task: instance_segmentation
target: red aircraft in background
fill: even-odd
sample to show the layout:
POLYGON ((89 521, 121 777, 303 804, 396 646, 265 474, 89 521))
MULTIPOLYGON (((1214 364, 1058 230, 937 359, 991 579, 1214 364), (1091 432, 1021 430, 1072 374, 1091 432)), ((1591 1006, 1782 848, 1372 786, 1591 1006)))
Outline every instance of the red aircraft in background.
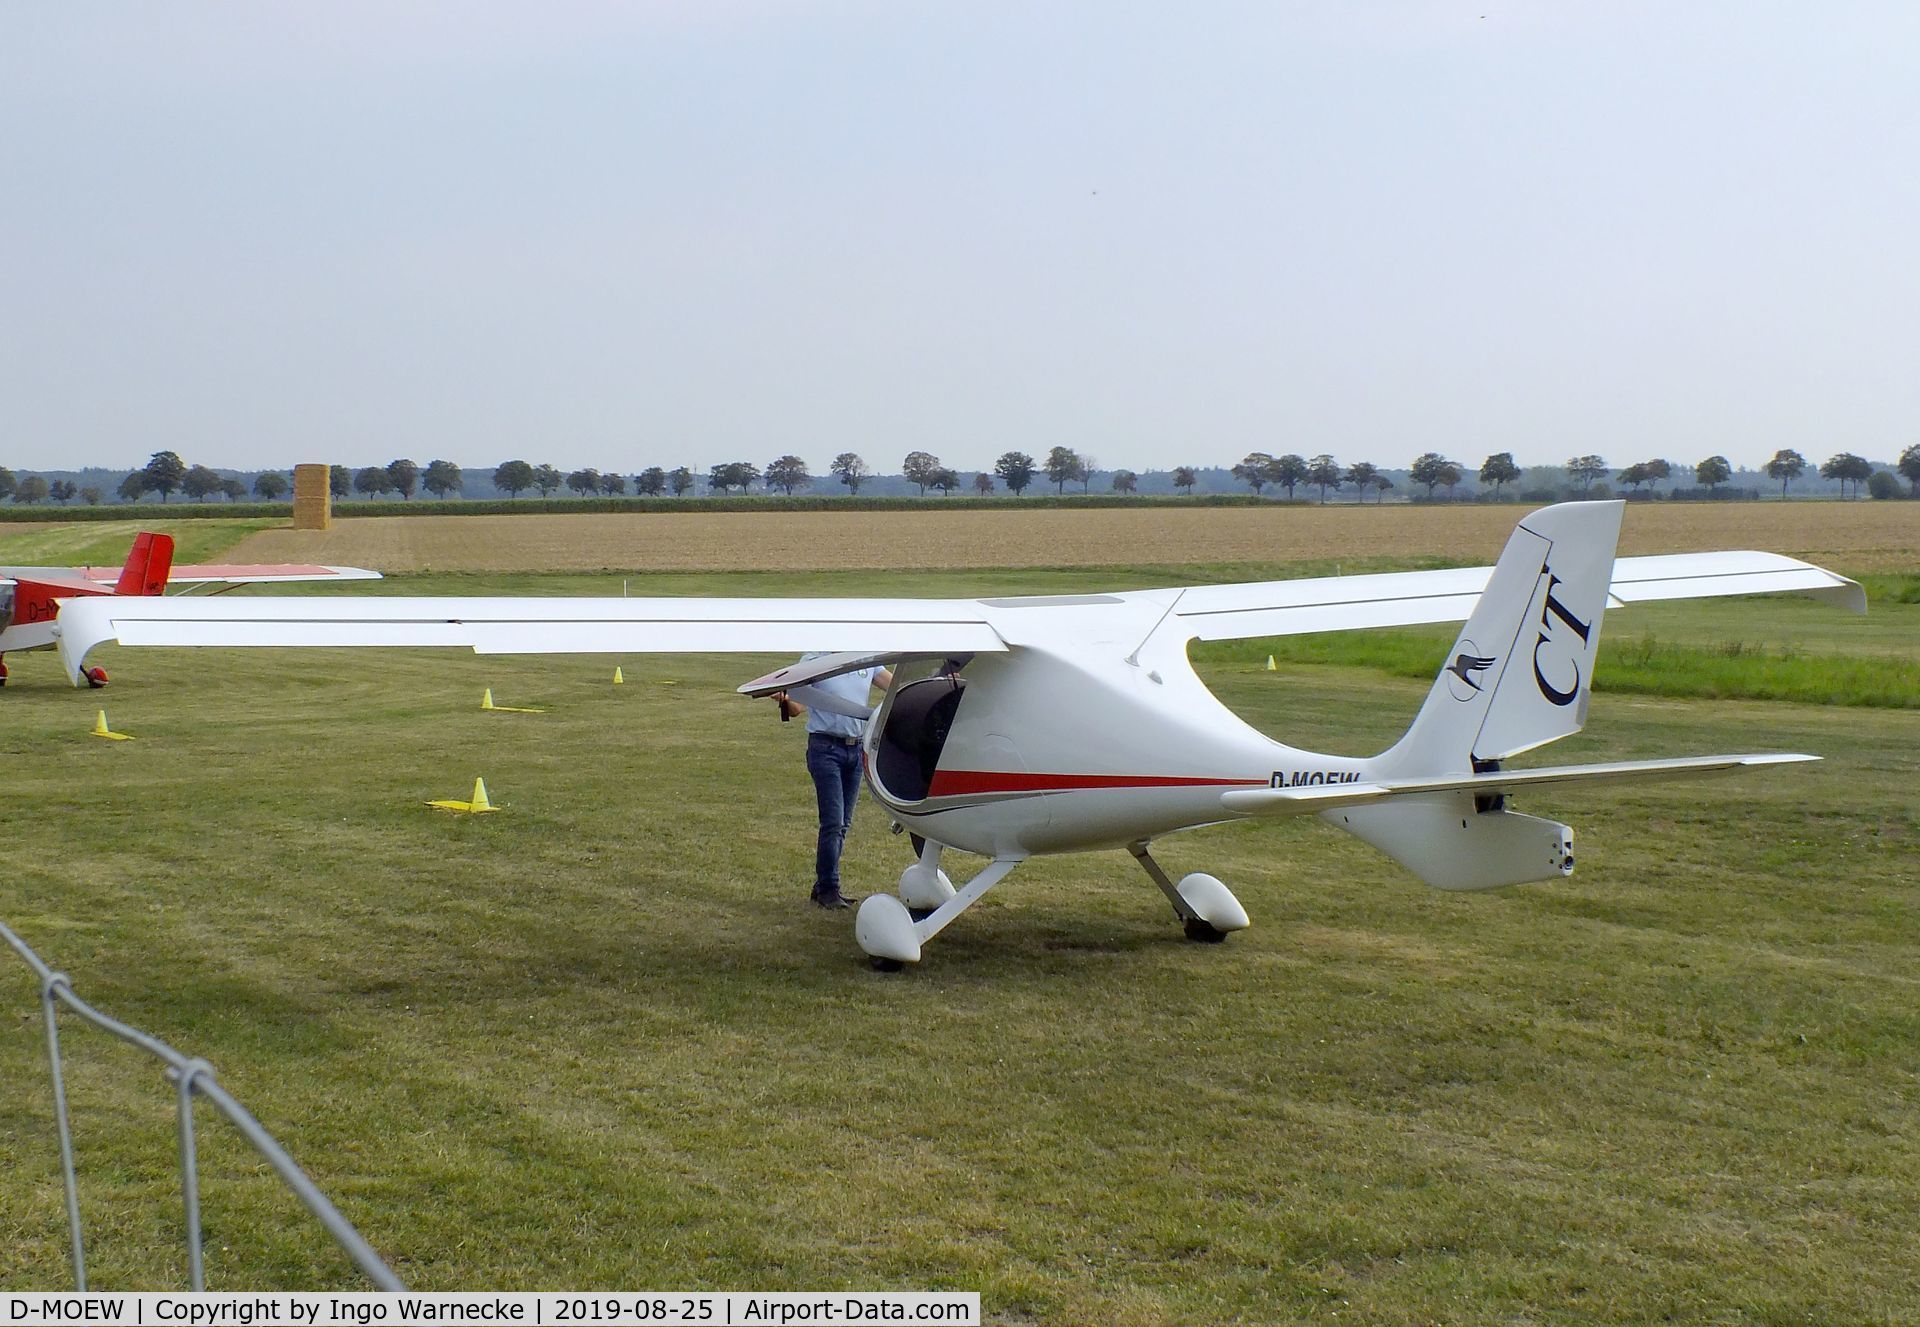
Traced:
MULTIPOLYGON (((0 687, 9 677, 4 655, 11 652, 54 648, 57 599, 97 595, 157 596, 173 588, 184 593, 203 586, 216 586, 215 594, 242 584, 377 579, 381 573, 365 569, 319 565, 172 565, 174 541, 171 535, 143 531, 137 535, 125 564, 120 569, 0 566, 0 687)), ((95 667, 83 670, 88 683, 97 689, 108 684, 106 670, 95 667)))

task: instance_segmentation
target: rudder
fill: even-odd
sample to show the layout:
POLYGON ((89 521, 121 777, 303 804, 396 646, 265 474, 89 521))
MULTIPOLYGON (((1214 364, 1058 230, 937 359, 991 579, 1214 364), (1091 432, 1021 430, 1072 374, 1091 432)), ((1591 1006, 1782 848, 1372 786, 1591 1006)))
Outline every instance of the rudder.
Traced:
POLYGON ((173 537, 164 533, 142 532, 137 535, 114 589, 116 595, 157 596, 164 592, 170 574, 174 545, 173 537))

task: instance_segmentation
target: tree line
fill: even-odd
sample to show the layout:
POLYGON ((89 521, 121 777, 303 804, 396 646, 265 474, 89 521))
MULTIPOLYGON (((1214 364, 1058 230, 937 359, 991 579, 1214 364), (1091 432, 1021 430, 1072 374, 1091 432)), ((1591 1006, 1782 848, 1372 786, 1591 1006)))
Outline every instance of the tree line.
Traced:
MULTIPOLYGON (((187 465, 177 453, 169 450, 154 453, 146 466, 127 475, 114 492, 122 501, 135 502, 149 492, 158 492, 164 501, 176 490, 199 502, 221 495, 232 502, 248 495, 248 486, 237 478, 222 476, 204 465, 187 465)), ((48 499, 63 504, 77 498, 89 505, 98 505, 107 495, 98 485, 78 486, 71 481, 30 474, 18 476, 11 470, 0 465, 0 496, 28 506, 48 499)), ((252 492, 265 500, 273 500, 291 489, 286 476, 268 472, 256 477, 252 492)))
MULTIPOLYGON (((1278 457, 1254 451, 1232 468, 1231 474, 1259 495, 1267 486, 1284 487, 1290 500, 1299 486, 1317 488, 1324 503, 1328 491, 1351 487, 1362 500, 1371 491, 1378 501, 1395 484, 1375 464, 1364 460, 1344 465, 1327 453, 1306 459, 1294 453, 1278 457)), ((1586 492, 1611 475, 1635 494, 1645 487, 1650 492, 1685 468, 1663 458, 1638 462, 1614 471, 1600 455, 1570 457, 1562 468, 1586 492)), ((1841 451, 1819 466, 1820 477, 1840 482, 1843 498, 1852 482, 1856 499, 1864 482, 1875 497, 1892 497, 1899 491, 1894 476, 1857 455, 1841 451)), ((1451 495, 1467 474, 1467 466, 1430 451, 1415 459, 1409 472, 1412 483, 1423 485, 1430 500, 1438 487, 1451 495)), ((1477 473, 1479 483, 1493 487, 1496 496, 1526 473, 1508 451, 1487 456, 1477 473)), ((1798 450, 1781 449, 1763 467, 1764 474, 1781 483, 1783 499, 1790 484, 1808 470, 1809 462, 1798 450)), ((1715 454, 1696 463, 1691 471, 1695 483, 1712 493, 1731 479, 1735 469, 1726 457, 1715 454)), ((1913 495, 1920 498, 1920 443, 1903 451, 1894 469, 1909 481, 1913 495)))
MULTIPOLYGON (((128 474, 115 489, 115 495, 124 502, 137 502, 149 493, 157 493, 163 503, 176 491, 197 502, 222 497, 234 502, 251 494, 262 501, 277 501, 289 495, 293 485, 289 474, 273 470, 259 472, 250 487, 237 477, 222 476, 206 465, 188 465, 174 450, 155 452, 145 466, 128 474)), ((395 492, 408 499, 420 488, 444 498, 460 492, 464 477, 460 466, 445 460, 432 461, 424 470, 410 459, 397 459, 383 467, 366 467, 356 471, 336 464, 330 467, 329 486, 332 497, 346 497, 355 492, 371 497, 395 492)), ((0 497, 29 505, 49 499, 63 504, 76 498, 97 506, 106 496, 100 486, 77 486, 68 480, 49 480, 39 475, 16 476, 12 470, 0 466, 0 497)))
MULTIPOLYGON (((1055 446, 1042 461, 1022 451, 1005 451, 989 469, 966 475, 922 449, 903 457, 901 475, 924 496, 930 489, 948 495, 964 486, 985 497, 1003 488, 1017 497, 1043 477, 1061 493, 1068 482, 1089 490, 1098 462, 1066 446, 1055 446)), ((1308 457, 1253 451, 1229 471, 1257 495, 1272 487, 1294 500, 1298 489, 1316 490, 1323 503, 1329 493, 1351 488, 1357 499, 1381 501, 1396 484, 1381 466, 1367 461, 1341 462, 1328 452, 1308 457)), ((442 499, 461 494, 466 475, 458 464, 439 458, 422 467, 407 457, 379 466, 329 468, 329 490, 334 498, 398 496, 405 501, 421 490, 442 499)), ((129 503, 156 492, 165 503, 176 490, 194 501, 246 498, 249 486, 166 450, 121 480, 114 495, 129 503)), ((1561 468, 1587 494, 1609 476, 1635 494, 1687 474, 1711 496, 1735 471, 1726 456, 1712 455, 1688 467, 1660 458, 1613 468, 1598 454, 1570 457, 1561 468)), ((510 459, 491 471, 492 485, 512 498, 531 491, 546 499, 565 487, 583 497, 627 495, 629 476, 586 467, 564 474, 555 466, 510 459)), ((816 482, 802 457, 786 453, 761 466, 745 460, 715 464, 703 478, 709 493, 747 495, 757 484, 789 495, 816 482)), ((106 497, 101 488, 0 468, 0 498, 23 504, 80 500, 95 506, 106 497)), ((1816 473, 1858 496, 1863 484, 1875 498, 1898 496, 1897 479, 1856 454, 1840 451, 1819 466, 1816 473)), ((1415 458, 1407 477, 1431 501, 1442 488, 1451 498, 1470 468, 1433 451, 1415 458)), ((650 467, 631 475, 631 491, 641 496, 686 496, 702 482, 689 467, 650 467)), ((1474 475, 1498 497, 1527 473, 1508 451, 1487 456, 1474 475)), ((1761 469, 1785 495, 1811 464, 1798 450, 1780 449, 1761 469)), ((855 496, 875 472, 859 453, 838 453, 826 474, 855 496)), ((255 475, 251 495, 269 503, 286 497, 293 484, 285 473, 269 470, 255 475)), ((1906 448, 1893 468, 1920 498, 1920 443, 1906 448)), ((1199 479, 1198 467, 1177 465, 1169 474, 1175 488, 1190 495, 1199 479)), ((1114 493, 1138 492, 1139 475, 1121 468, 1109 477, 1114 493)))

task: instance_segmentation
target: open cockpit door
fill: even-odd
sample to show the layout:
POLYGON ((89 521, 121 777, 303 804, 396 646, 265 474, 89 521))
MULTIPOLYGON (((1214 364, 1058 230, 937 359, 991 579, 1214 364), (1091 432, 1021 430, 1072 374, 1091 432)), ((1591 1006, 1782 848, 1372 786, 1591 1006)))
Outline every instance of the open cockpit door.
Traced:
POLYGON ((740 694, 755 698, 765 698, 776 693, 870 667, 891 667, 911 661, 946 657, 942 654, 889 651, 864 652, 844 651, 813 655, 742 684, 736 690, 740 694))
POLYGON ((929 794, 938 765, 964 696, 967 680, 958 674, 958 667, 944 664, 932 674, 907 679, 897 675, 880 715, 880 730, 873 742, 871 774, 888 799, 902 804, 923 801, 929 794))

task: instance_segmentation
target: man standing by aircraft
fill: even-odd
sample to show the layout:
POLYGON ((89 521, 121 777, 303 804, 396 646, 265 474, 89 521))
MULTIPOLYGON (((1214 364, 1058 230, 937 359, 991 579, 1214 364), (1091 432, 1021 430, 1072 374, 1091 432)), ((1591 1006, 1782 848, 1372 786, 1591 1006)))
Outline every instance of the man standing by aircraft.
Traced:
POLYGON ((870 689, 889 690, 893 679, 890 669, 869 666, 808 684, 812 705, 804 705, 784 691, 774 694, 783 722, 798 714, 806 714, 808 730, 806 765, 815 786, 819 817, 812 904, 825 909, 847 909, 853 904, 840 890, 840 857, 863 780, 860 742, 865 729, 870 689))

